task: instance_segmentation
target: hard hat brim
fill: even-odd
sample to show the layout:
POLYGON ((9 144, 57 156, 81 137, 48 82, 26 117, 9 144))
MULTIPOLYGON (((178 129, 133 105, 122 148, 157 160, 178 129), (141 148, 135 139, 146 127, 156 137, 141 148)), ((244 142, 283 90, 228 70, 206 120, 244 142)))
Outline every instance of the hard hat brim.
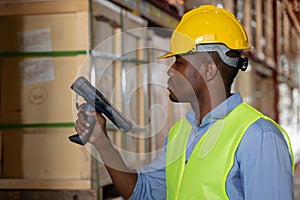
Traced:
POLYGON ((163 59, 171 57, 177 55, 175 53, 169 52, 169 53, 162 55, 156 58, 160 59, 163 59))

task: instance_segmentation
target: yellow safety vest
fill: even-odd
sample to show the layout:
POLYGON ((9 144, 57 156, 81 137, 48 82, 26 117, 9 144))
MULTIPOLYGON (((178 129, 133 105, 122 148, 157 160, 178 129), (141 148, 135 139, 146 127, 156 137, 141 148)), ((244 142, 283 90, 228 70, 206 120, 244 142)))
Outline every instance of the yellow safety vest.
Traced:
MULTIPOLYGON (((167 200, 208 200, 229 199, 226 192, 226 179, 233 165, 235 152, 247 128, 257 120, 263 118, 271 121, 280 129, 287 143, 294 167, 294 159, 289 138, 286 132, 275 122, 245 103, 242 103, 222 119, 216 121, 203 136, 195 147, 191 155, 187 164, 185 164, 187 140, 192 128, 191 124, 185 118, 177 122, 171 129, 168 138, 168 143, 166 157, 166 173, 167 195, 167 200)), ((294 168, 291 170, 294 172, 294 168)))

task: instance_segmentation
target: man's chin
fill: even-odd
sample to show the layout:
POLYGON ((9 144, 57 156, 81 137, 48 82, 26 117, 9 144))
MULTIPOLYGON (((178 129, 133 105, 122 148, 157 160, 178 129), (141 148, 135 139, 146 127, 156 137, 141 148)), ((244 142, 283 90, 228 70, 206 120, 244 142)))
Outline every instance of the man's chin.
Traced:
POLYGON ((172 93, 170 93, 169 96, 170 101, 175 103, 179 102, 178 98, 172 93))

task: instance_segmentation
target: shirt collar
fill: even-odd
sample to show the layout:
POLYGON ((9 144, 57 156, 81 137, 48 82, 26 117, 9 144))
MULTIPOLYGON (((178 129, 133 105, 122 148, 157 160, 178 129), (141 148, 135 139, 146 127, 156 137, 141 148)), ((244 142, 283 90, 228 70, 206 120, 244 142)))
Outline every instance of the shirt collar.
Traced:
MULTIPOLYGON (((233 94, 223 102, 216 107, 211 111, 204 116, 200 125, 200 127, 204 126, 208 124, 224 117, 237 106, 241 103, 242 103, 242 98, 240 94, 241 93, 235 93, 233 94)), ((191 108, 187 113, 186 116, 187 119, 193 127, 197 126, 197 119, 195 113, 191 108)))

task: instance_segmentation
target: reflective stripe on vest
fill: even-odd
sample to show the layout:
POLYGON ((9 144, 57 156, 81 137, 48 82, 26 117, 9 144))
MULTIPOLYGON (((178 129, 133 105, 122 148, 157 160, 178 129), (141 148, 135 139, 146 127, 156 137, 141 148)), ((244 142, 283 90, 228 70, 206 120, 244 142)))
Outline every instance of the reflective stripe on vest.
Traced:
POLYGON ((195 147, 191 155, 187 164, 185 164, 186 153, 185 155, 187 140, 192 128, 190 123, 185 118, 177 122, 172 128, 169 133, 166 160, 166 168, 167 200, 183 200, 187 199, 192 200, 208 200, 229 199, 226 192, 226 179, 233 165, 235 152, 247 128, 257 120, 263 118, 271 121, 280 129, 288 145, 292 160, 294 162, 293 155, 289 138, 285 131, 276 123, 253 108, 246 103, 242 103, 222 119, 217 120, 207 132, 203 136, 195 147))

